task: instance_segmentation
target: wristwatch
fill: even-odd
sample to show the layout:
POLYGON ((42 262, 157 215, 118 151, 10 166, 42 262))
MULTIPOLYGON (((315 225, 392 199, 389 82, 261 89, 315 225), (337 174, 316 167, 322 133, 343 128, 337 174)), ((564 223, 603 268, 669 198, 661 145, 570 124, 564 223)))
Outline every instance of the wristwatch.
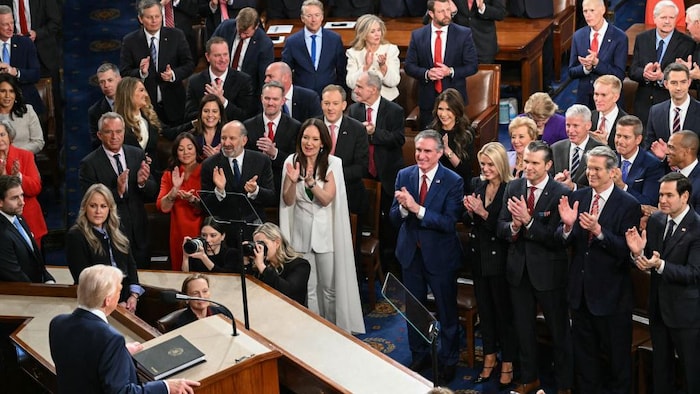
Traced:
POLYGON ((453 156, 453 152, 451 152, 446 155, 448 159, 451 159, 453 156))

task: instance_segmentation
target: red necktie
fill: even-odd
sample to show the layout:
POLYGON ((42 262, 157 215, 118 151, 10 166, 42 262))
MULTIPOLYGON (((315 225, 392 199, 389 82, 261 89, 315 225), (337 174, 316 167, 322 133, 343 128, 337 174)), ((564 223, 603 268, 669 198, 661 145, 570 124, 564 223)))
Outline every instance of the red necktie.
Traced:
POLYGON ((166 27, 170 27, 171 28, 175 27, 174 20, 174 12, 173 7, 172 0, 166 4, 164 9, 165 17, 165 23, 166 27))
POLYGON ((227 6, 227 1, 220 1, 220 4, 219 4, 221 11, 221 20, 224 21, 230 18, 229 17, 227 6))
MULTIPOLYGON (((376 166, 374 158, 374 152, 375 148, 373 144, 370 142, 368 152, 369 158, 368 171, 371 176, 375 178, 377 177, 377 173, 376 166)), ((372 108, 368 106, 366 109, 366 121, 370 124, 372 124, 372 108)))
POLYGON ((273 129, 274 122, 268 122, 268 137, 273 143, 275 135, 273 129))
POLYGON ((681 128, 680 121, 680 116, 681 108, 679 107, 675 107, 675 110, 673 122, 673 126, 672 133, 680 132, 681 128))
MULTIPOLYGON (((442 30, 436 30, 435 32, 437 35, 435 40, 434 51, 434 64, 438 63, 442 63, 443 59, 442 58, 442 43, 441 36, 442 30)), ((442 93, 442 80, 435 80, 435 89, 437 93, 442 93)))
MULTIPOLYGON (((598 215, 599 207, 599 202, 600 196, 599 194, 595 194, 592 204, 591 203, 590 213, 593 217, 598 215)), ((589 231, 589 236, 588 240, 590 244, 593 237, 593 233, 589 231)))
POLYGON ((329 125, 329 126, 332 142, 332 148, 330 153, 333 155, 334 155, 336 147, 337 136, 335 130, 337 126, 333 124, 329 125))
POLYGON ((239 61, 243 44, 243 40, 239 35, 238 40, 238 42, 232 59, 232 63, 231 66, 234 70, 238 70, 239 61))
POLYGON ((471 10, 474 2, 474 0, 467 0, 468 9, 471 10))
POLYGON ((215 80, 216 86, 219 87, 221 86, 221 78, 216 77, 215 80))
POLYGON ((428 190, 427 179, 427 175, 424 174, 422 177, 422 182, 419 193, 419 203, 422 207, 424 204, 428 190))
POLYGON ((606 130, 606 120, 605 116, 602 115, 602 112, 601 114, 601 119, 599 129, 600 131, 605 132, 606 130))
POLYGON ((597 53, 599 48, 598 36, 599 34, 598 32, 594 32, 593 38, 590 45, 590 50, 593 52, 597 53))
POLYGON ((18 9, 21 34, 24 35, 28 35, 29 31, 27 23, 26 12, 24 1, 25 0, 19 0, 18 3, 18 9))
POLYGON ((535 201, 535 192, 537 188, 535 186, 531 186, 530 188, 529 186, 530 192, 527 199, 527 206, 528 212, 531 216, 534 211, 535 201))

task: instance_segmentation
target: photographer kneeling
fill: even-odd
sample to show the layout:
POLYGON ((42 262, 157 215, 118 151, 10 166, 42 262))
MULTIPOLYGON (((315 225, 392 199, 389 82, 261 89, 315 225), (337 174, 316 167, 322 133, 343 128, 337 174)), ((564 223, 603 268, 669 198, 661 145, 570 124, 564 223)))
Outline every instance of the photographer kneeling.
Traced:
POLYGON ((307 285, 310 273, 310 263, 303 258, 301 253, 296 252, 282 235, 279 227, 272 223, 267 222, 258 227, 253 234, 254 243, 244 243, 243 247, 244 253, 244 263, 248 265, 252 263, 252 269, 250 269, 257 278, 304 306, 307 306, 307 285))
POLYGON ((182 272, 238 272, 241 260, 240 250, 233 248, 227 248, 225 240, 225 225, 217 222, 213 217, 206 217, 203 222, 199 238, 184 237, 183 242, 183 252, 182 272))

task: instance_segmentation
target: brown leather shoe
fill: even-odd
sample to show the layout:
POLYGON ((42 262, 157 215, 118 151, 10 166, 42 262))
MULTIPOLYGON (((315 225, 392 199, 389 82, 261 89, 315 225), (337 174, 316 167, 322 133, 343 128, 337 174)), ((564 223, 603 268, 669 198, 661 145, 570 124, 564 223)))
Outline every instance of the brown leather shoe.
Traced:
POLYGON ((511 394, 526 394, 532 392, 536 390, 540 387, 540 383, 539 379, 535 379, 537 380, 531 382, 522 384, 518 384, 515 388, 510 391, 511 394))

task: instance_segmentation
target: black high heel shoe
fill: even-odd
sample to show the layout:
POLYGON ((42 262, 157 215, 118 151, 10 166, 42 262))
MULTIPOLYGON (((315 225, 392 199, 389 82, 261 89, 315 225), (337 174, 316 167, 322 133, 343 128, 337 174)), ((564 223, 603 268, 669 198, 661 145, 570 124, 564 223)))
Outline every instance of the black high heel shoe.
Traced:
POLYGON ((506 383, 503 383, 499 381, 499 391, 503 391, 508 390, 512 387, 513 382, 513 371, 512 369, 509 371, 501 371, 501 376, 506 375, 510 375, 510 382, 506 383))
POLYGON ((489 381, 493 372, 494 369, 498 366, 498 362, 497 362, 492 366, 485 366, 484 365, 483 370, 487 370, 489 371, 489 375, 484 377, 480 374, 474 379, 473 379, 472 383, 477 384, 485 383, 489 381))

